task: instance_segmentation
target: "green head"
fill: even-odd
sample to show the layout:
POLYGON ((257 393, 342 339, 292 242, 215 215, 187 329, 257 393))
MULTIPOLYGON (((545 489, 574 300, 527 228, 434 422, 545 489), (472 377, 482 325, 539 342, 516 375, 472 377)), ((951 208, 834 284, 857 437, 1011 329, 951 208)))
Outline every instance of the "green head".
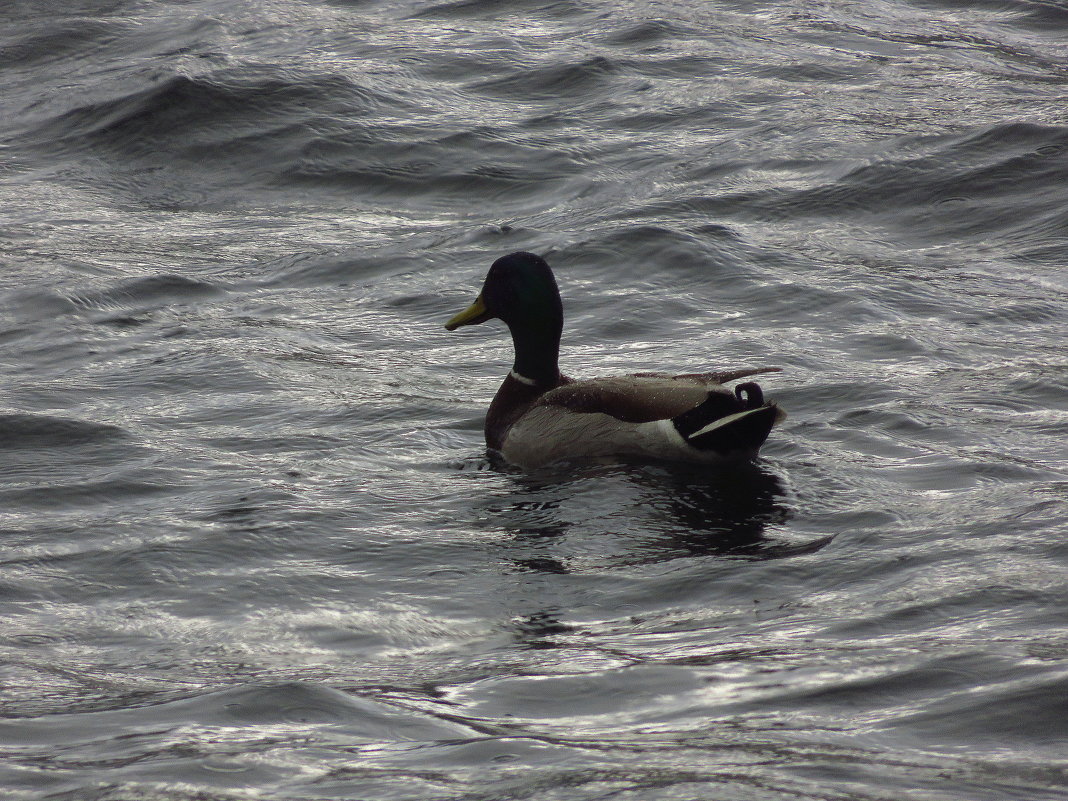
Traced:
POLYGON ((481 292, 472 306, 450 319, 445 326, 450 331, 462 326, 478 324, 494 318, 503 320, 510 329, 515 349, 515 372, 539 383, 555 385, 558 378, 558 354, 563 322, 562 303, 552 270, 543 258, 530 253, 516 252, 498 259, 490 268, 481 292))

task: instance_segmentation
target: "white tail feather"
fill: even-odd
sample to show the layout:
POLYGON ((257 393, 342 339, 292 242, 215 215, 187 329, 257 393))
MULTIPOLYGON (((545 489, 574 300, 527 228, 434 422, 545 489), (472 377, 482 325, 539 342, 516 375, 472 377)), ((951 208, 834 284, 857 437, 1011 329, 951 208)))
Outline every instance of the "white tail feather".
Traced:
POLYGON ((742 418, 746 416, 762 410, 767 407, 757 407, 759 408, 747 410, 722 417, 712 422, 690 435, 687 439, 691 440, 702 436, 708 433, 742 418))

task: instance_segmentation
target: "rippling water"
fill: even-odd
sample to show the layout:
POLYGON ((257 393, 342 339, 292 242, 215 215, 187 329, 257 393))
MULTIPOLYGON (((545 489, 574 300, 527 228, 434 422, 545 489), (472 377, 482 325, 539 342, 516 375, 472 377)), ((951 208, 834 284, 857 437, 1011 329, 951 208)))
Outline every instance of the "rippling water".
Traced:
POLYGON ((22 0, 0 9, 0 459, 0 786, 17 798, 193 799, 1059 799, 1068 796, 1068 353, 1068 8, 1045 0, 550 2, 91 0, 58 4, 22 0), (546 254, 565 293, 564 370, 573 375, 777 365, 785 370, 761 383, 791 414, 750 469, 725 474, 671 465, 571 465, 526 474, 491 464, 482 445, 481 417, 512 355, 500 325, 447 334, 441 323, 469 302, 493 258, 519 248, 546 254))

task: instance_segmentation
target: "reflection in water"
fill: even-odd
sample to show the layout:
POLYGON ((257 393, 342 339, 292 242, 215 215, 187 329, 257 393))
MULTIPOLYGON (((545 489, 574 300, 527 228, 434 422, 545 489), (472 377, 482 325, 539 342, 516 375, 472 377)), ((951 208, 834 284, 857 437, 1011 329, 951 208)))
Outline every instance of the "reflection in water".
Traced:
POLYGON ((785 490, 780 479, 765 467, 750 462, 713 471, 685 466, 670 466, 659 472, 660 492, 650 501, 666 520, 656 539, 642 545, 653 559, 687 556, 749 556, 757 558, 776 558, 796 552, 796 548, 771 539, 766 534, 768 526, 784 523, 790 514, 785 501, 785 490), (659 557, 653 551, 663 552, 659 557))
POLYGON ((778 527, 790 517, 782 480, 764 465, 747 463, 716 469, 695 465, 620 463, 614 464, 571 464, 525 473, 513 473, 511 489, 486 500, 484 525, 512 533, 514 550, 509 557, 520 570, 561 574, 569 572, 566 550, 557 546, 566 535, 614 536, 612 564, 644 564, 685 557, 714 556, 777 558, 822 548, 827 539, 803 544, 785 543, 768 536, 768 527, 778 527), (620 560, 620 540, 626 553, 620 560))
POLYGON ((691 465, 623 463, 607 464, 573 463, 525 473, 507 469, 507 488, 487 497, 478 516, 483 527, 509 534, 500 551, 503 565, 512 565, 517 593, 512 634, 529 648, 547 649, 563 646, 556 636, 571 630, 560 613, 574 603, 573 592, 590 592, 587 580, 610 574, 611 570, 640 568, 674 560, 704 557, 763 559, 781 558, 819 550, 830 538, 805 543, 787 542, 776 536, 790 515, 785 487, 779 477, 764 465, 747 463, 719 469, 691 465), (560 581, 569 576, 579 581, 560 581))
POLYGON ((547 610, 536 611, 515 621, 514 625, 516 640, 524 644, 529 648, 547 650, 560 647, 558 642, 552 639, 555 635, 567 634, 576 630, 574 626, 562 622, 559 617, 559 610, 547 610))

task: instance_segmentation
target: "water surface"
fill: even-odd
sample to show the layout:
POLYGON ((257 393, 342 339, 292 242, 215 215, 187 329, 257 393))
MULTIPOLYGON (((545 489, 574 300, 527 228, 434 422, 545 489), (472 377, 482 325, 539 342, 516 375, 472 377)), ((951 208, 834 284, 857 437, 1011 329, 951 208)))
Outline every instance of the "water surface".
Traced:
POLYGON ((371 2, 87 0, 62 6, 21 1, 1 12, 0 451, 0 785, 15 798, 270 799, 1059 799, 1068 794, 1068 547, 1065 543, 1068 474, 1066 10, 1048 2, 616 2, 371 2), (525 474, 491 462, 482 443, 482 416, 512 357, 500 324, 446 334, 441 323, 469 303, 493 259, 519 248, 543 253, 555 267, 565 298, 564 370, 575 376, 779 365, 761 384, 790 414, 751 467, 731 472, 652 464, 567 465, 525 474))

